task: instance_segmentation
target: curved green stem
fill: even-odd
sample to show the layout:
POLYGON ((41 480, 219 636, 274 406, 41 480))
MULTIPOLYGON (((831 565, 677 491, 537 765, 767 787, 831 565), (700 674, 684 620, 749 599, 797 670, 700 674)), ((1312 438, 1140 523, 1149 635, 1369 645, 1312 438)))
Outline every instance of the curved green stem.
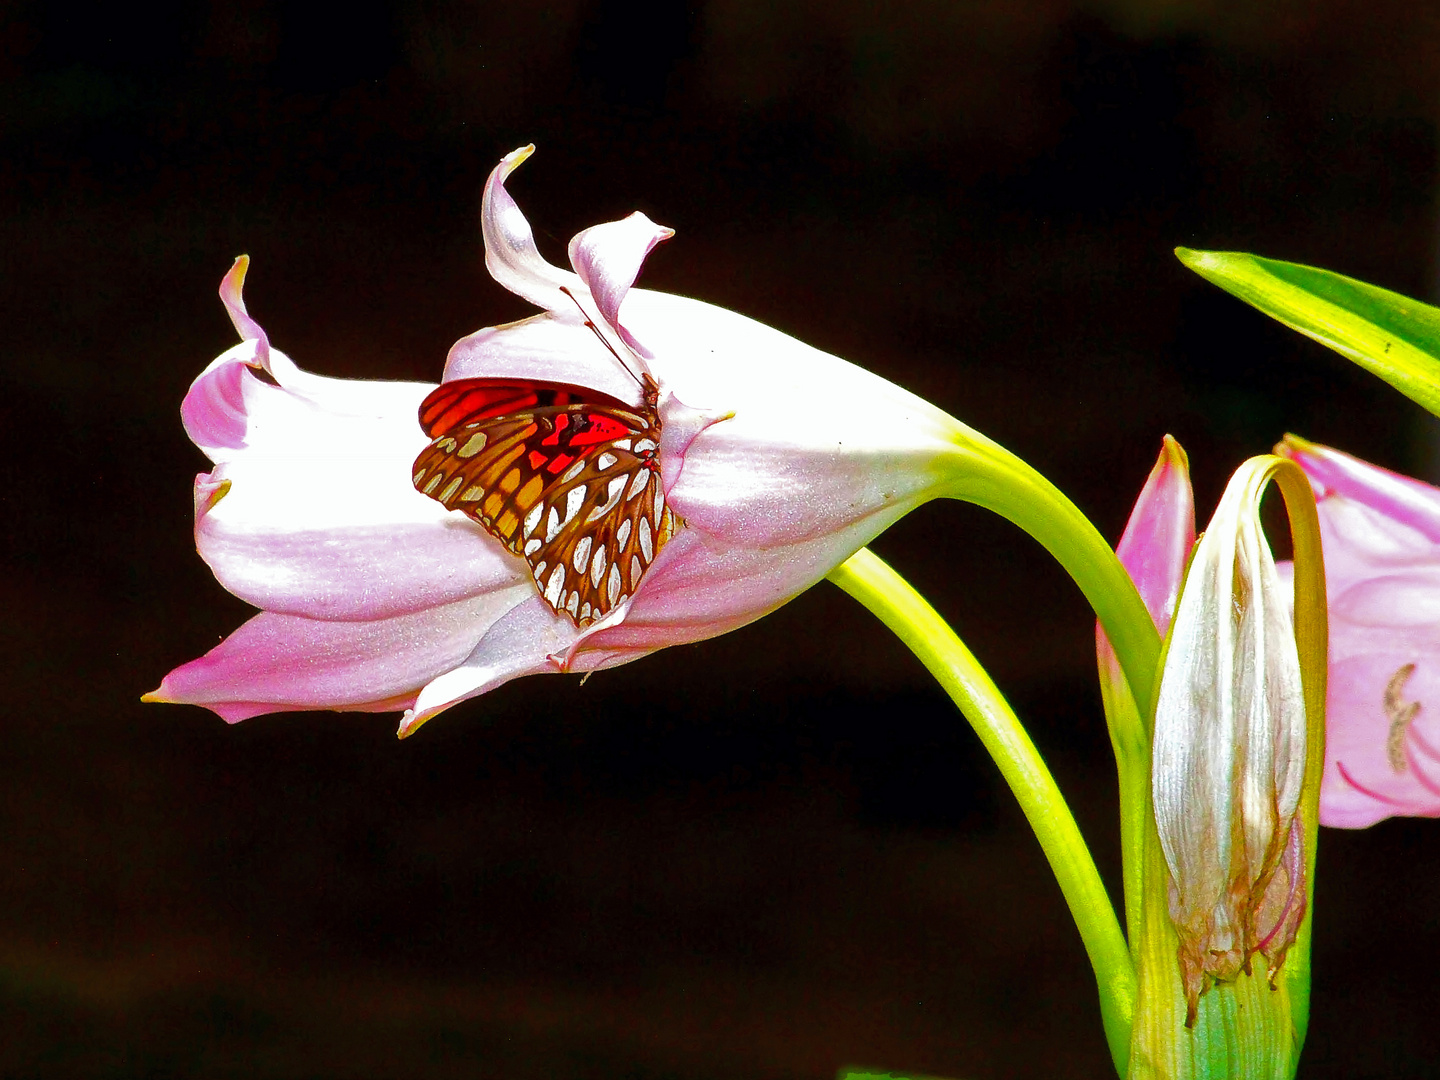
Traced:
POLYGON ((993 510, 1031 535, 1062 565, 1088 599, 1114 651, 1125 679, 1119 688, 1102 679, 1102 691, 1107 692, 1106 719, 1116 759, 1119 792, 1126 920, 1133 946, 1139 925, 1144 839, 1150 777, 1150 720, 1161 644, 1155 626, 1129 576, 1106 540, 1062 492, 1019 457, 957 421, 959 458, 946 474, 946 494, 993 510))
POLYGON ((911 649, 961 709, 1015 794, 1051 866, 1082 937, 1097 980, 1103 1021, 1110 1050, 1120 1076, 1125 1074, 1135 1002, 1135 975, 1126 941, 1099 874, 1075 822, 1042 758, 996 686, 959 638, 927 602, 892 569, 868 549, 862 549, 829 575, 831 580, 867 607, 911 649))
MULTIPOLYGON (((1011 521, 1038 541, 1072 577, 1094 610, 1109 639, 1127 679, 1140 717, 1149 717, 1153 711, 1153 682, 1161 644, 1155 626, 1130 578, 1111 547, 1092 524, 1064 494, 1026 462, 984 436, 967 428, 957 446, 963 457, 947 478, 945 494, 988 508, 1011 521)), ((1143 730, 1120 733, 1124 746, 1148 746, 1148 734, 1143 730)))

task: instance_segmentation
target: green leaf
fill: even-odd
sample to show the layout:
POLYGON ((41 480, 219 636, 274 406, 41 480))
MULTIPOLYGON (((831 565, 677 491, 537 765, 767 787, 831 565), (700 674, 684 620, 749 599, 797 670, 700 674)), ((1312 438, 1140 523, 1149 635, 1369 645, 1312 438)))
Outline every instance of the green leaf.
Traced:
POLYGON ((1176 254, 1184 264, 1208 280, 1283 323, 1333 349, 1385 380, 1431 413, 1440 416, 1440 309, 1391 291, 1318 268, 1240 253, 1196 251, 1177 247, 1176 254))
POLYGON ((837 1080, 940 1080, 940 1078, 923 1076, 917 1074, 897 1073, 886 1071, 882 1072, 849 1068, 842 1068, 837 1075, 837 1080))

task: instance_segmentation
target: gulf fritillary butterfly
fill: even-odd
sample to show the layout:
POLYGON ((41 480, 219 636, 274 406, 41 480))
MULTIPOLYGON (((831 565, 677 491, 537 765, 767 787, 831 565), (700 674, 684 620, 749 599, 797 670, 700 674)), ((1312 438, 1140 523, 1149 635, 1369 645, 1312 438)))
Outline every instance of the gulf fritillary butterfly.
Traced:
POLYGON ((561 384, 502 378, 460 379, 440 385, 420 406, 420 424, 432 441, 415 462, 413 480, 416 489, 478 522, 510 551, 526 559, 545 603, 583 628, 604 616, 633 594, 654 558, 677 529, 678 520, 666 505, 659 460, 660 425, 656 382, 646 373, 643 377, 644 404, 635 408, 599 392, 561 384))

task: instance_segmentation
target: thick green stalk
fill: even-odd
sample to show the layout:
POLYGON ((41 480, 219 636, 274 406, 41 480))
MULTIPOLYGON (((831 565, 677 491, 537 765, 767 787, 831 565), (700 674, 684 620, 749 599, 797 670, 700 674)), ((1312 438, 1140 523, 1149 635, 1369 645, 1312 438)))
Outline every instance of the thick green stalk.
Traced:
POLYGON ((1106 696, 1106 716, 1118 773, 1126 926, 1133 947, 1140 924, 1140 900, 1144 861, 1144 834, 1149 795, 1150 769, 1149 719, 1152 714, 1160 641, 1152 620, 1130 578, 1111 547, 1067 497, 1027 463, 984 436, 961 425, 965 435, 956 442, 963 459, 947 473, 946 494, 988 508, 1016 524, 1044 546, 1076 582, 1091 605, 1108 638, 1124 677, 1116 685, 1102 672, 1102 691, 1106 696))
POLYGON ((1079 929, 1097 981, 1103 1022, 1112 1057, 1122 1077, 1129 1057, 1130 1030, 1135 1007, 1135 973, 1126 941, 1097 869, 1074 820, 1042 758, 996 686, 956 634, 912 587, 868 549, 862 549, 829 575, 830 579, 867 607, 912 650, 960 708, 1008 782, 1039 841, 1079 929))
MULTIPOLYGON (((1044 546, 1079 586, 1107 634, 1128 683, 1140 719, 1153 713, 1154 676, 1161 646, 1155 626, 1129 576, 1112 549, 1088 519, 1057 488, 1024 461, 974 430, 965 429, 963 441, 956 440, 963 459, 948 470, 945 494, 988 508, 1011 521, 1044 546)), ((1149 745, 1149 736, 1137 719, 1135 728, 1116 733, 1117 745, 1127 754, 1149 745)))
POLYGON ((1100 684, 1103 703, 1117 764, 1119 787, 1120 831, 1126 934, 1132 948, 1132 957, 1138 945, 1142 928, 1143 888, 1145 861, 1145 838, 1150 812, 1149 746, 1125 748, 1120 744, 1120 733, 1145 729, 1136 711, 1136 707, 1122 679, 1117 677, 1102 663, 1100 667, 1100 684))

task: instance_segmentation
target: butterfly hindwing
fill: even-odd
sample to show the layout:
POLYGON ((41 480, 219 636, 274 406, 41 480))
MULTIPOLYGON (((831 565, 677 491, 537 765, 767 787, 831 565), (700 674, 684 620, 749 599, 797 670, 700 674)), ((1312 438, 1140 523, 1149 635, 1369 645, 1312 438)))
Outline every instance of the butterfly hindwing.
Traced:
POLYGON ((648 383, 646 404, 638 409, 592 391, 552 384, 478 379, 443 383, 420 407, 421 424, 433 440, 415 461, 413 480, 418 490, 477 521, 510 551, 526 559, 542 597, 582 627, 602 617, 634 592, 649 565, 676 528, 676 519, 666 506, 659 464, 659 423, 652 384, 648 383))

